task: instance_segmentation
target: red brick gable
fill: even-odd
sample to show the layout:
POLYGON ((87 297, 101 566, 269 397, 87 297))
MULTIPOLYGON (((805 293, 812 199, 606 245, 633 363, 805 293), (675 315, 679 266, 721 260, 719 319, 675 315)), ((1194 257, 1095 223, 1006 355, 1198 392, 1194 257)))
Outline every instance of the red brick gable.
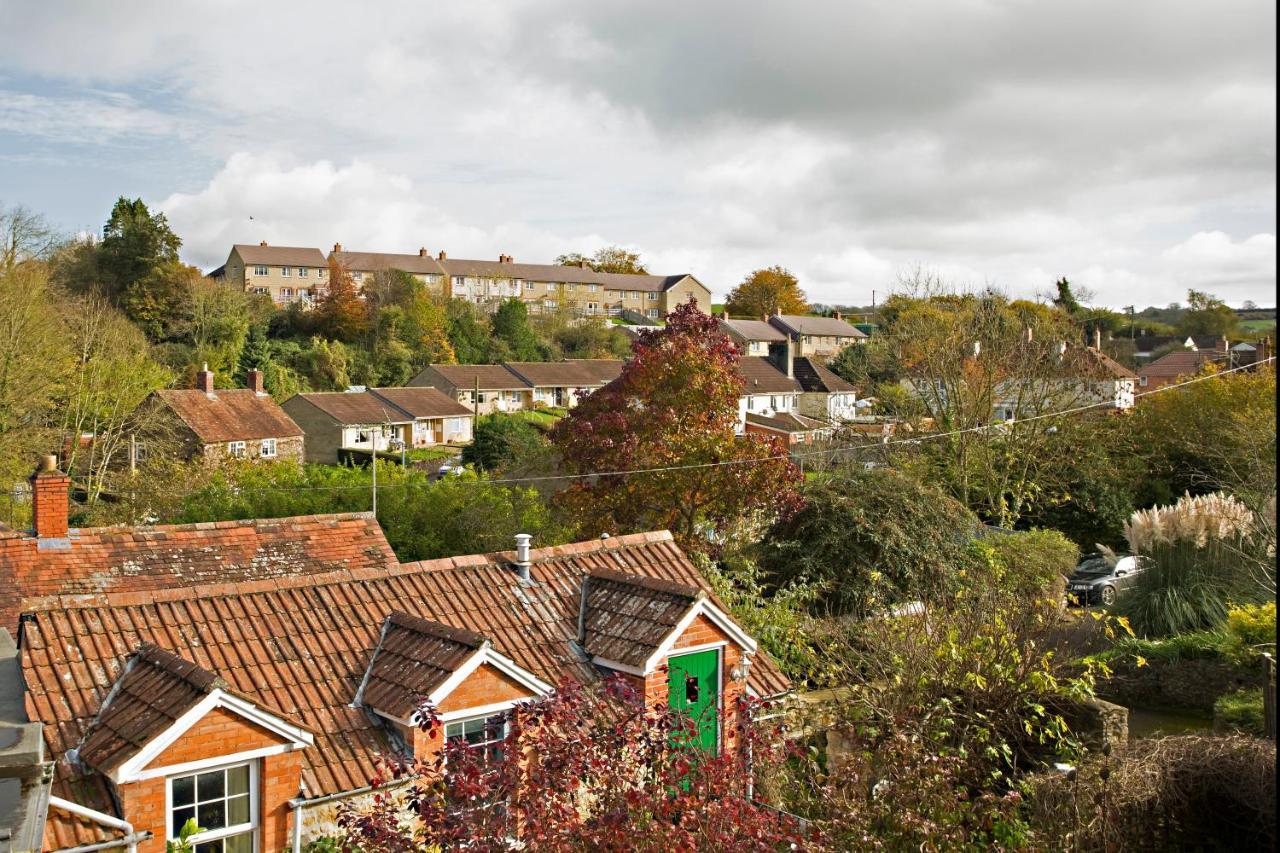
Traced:
POLYGON ((464 710, 490 704, 533 698, 536 694, 526 686, 488 664, 479 668, 469 676, 444 699, 437 710, 442 713, 464 710))
POLYGON ((252 722, 225 708, 215 708, 205 715, 172 744, 145 766, 149 769, 165 768, 190 762, 212 759, 280 745, 288 742, 284 737, 252 722))

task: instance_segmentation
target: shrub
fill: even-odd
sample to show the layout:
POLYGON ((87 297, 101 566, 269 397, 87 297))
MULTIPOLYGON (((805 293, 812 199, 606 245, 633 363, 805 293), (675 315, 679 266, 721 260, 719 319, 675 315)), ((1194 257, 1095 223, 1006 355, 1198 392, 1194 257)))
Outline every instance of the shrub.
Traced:
POLYGON ((1236 691, 1219 697, 1214 704, 1214 732, 1238 732, 1261 737, 1265 735, 1264 700, 1262 689, 1236 691))
POLYGON ((526 419, 509 415, 496 414, 478 418, 475 424, 472 443, 463 448, 462 457, 464 463, 471 464, 483 470, 496 470, 538 454, 547 448, 548 443, 541 431, 526 419))
POLYGON ((963 569, 977 565, 968 544, 979 527, 976 517, 957 501, 938 490, 888 469, 878 469, 811 484, 803 494, 805 506, 791 517, 771 526, 760 545, 760 562, 772 583, 780 588, 794 581, 822 583, 826 591, 819 604, 837 614, 866 615, 907 600, 943 598, 958 587, 963 569))
POLYGON ((1276 605, 1274 601, 1259 605, 1243 605, 1230 610, 1227 617, 1227 652, 1238 659, 1251 660, 1260 652, 1270 650, 1274 652, 1277 634, 1276 619, 1276 605))
POLYGON ((1048 598, 1060 599, 1067 579, 1079 561, 1080 553, 1078 546, 1057 530, 1034 530, 1030 531, 991 535, 973 543, 974 549, 990 569, 989 582, 994 583, 1004 591, 1028 600, 1048 598))
POLYGON ((1055 849, 1088 850, 1274 850, 1276 846, 1276 747, 1271 742, 1243 736, 1209 737, 1190 735, 1135 741, 1118 760, 1088 762, 1077 774, 1056 773, 1039 777, 1028 784, 1028 815, 1036 833, 1055 849))

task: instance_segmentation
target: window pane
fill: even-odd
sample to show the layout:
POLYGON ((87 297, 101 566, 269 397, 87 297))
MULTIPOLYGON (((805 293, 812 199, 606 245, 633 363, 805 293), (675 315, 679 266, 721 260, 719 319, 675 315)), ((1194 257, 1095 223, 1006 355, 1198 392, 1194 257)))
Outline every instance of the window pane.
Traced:
POLYGON ((250 818, 249 801, 249 795, 245 794, 240 796, 227 799, 227 826, 233 826, 248 823, 250 818))
POLYGON ((181 806, 188 805, 194 802, 195 780, 194 776, 190 776, 174 779, 172 789, 172 801, 174 806, 181 806))
POLYGON ((227 827, 226 816, 226 803, 221 800, 209 803, 203 803, 198 806, 197 821, 202 828, 209 830, 221 829, 227 827))
MULTIPOLYGON (((248 765, 243 765, 231 768, 226 771, 226 787, 228 795, 234 795, 249 792, 249 787, 250 769, 248 765)), ((271 440, 271 444, 274 445, 274 440, 271 440)))
MULTIPOLYGON (((219 770, 208 773, 201 774, 197 777, 198 793, 198 798, 201 802, 223 796, 225 791, 224 783, 225 771, 219 770)), ((243 445, 237 441, 236 445, 243 445)))
POLYGON ((253 835, 252 831, 225 838, 225 853, 253 853, 253 835))
POLYGON ((223 853, 224 848, 222 840, 216 840, 195 845, 195 853, 223 853))
POLYGON ((195 807, 188 807, 175 809, 173 813, 173 831, 176 836, 180 831, 187 821, 195 817, 195 807))

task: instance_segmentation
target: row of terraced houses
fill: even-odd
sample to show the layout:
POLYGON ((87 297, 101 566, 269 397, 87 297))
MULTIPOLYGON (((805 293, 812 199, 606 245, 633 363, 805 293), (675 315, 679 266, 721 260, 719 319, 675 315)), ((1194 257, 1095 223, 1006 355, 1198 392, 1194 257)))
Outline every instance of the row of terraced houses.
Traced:
POLYGON ((594 272, 585 262, 576 266, 518 263, 509 255, 501 253, 496 261, 449 258, 444 250, 433 255, 424 248, 409 254, 351 251, 336 243, 327 255, 318 248, 273 246, 264 241, 258 244, 235 244, 225 263, 209 275, 251 293, 269 296, 276 304, 311 303, 326 287, 331 263, 346 271, 358 289, 380 271, 394 269, 409 273, 437 293, 466 300, 484 306, 493 306, 509 298, 520 298, 535 313, 549 313, 565 309, 584 316, 622 316, 625 311, 654 321, 679 305, 693 300, 703 307, 710 304, 710 290, 691 274, 651 275, 594 272))

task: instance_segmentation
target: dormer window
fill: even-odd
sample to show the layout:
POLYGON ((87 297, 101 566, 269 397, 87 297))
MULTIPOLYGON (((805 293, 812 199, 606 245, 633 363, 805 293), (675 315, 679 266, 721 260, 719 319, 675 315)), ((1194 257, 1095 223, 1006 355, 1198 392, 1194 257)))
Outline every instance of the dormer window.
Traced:
POLYGON ((462 745, 481 752, 484 763, 495 763, 501 760, 505 741, 508 733, 507 714, 501 713, 488 716, 450 722, 445 725, 445 738, 448 745, 462 745))

